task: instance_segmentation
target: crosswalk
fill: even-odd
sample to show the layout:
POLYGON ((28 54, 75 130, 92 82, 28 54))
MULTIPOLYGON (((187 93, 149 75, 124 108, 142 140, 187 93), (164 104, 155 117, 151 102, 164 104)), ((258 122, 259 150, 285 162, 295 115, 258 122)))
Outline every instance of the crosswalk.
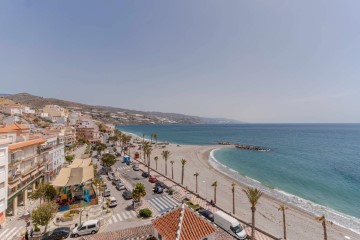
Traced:
POLYGON ((162 213, 170 210, 171 209, 180 205, 181 204, 177 202, 171 198, 170 198, 167 196, 162 196, 158 197, 154 197, 148 200, 148 201, 152 207, 153 207, 160 213, 162 213))
POLYGON ((21 231, 24 227, 22 226, 20 227, 7 228, 0 232, 0 239, 2 239, 11 240, 20 235, 21 231))
POLYGON ((122 167, 117 167, 118 170, 124 170, 129 169, 132 167, 130 166, 120 166, 122 167))
POLYGON ((127 220, 133 218, 137 218, 137 215, 135 211, 123 211, 125 212, 117 213, 118 214, 113 214, 111 218, 108 221, 109 224, 111 224, 127 220))

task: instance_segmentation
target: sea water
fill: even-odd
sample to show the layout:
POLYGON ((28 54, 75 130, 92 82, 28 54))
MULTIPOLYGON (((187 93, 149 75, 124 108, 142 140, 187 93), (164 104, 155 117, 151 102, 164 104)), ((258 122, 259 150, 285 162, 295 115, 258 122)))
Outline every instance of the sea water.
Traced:
POLYGON ((120 130, 130 132, 140 136, 144 133, 146 138, 150 138, 150 133, 157 133, 159 141, 167 141, 180 144, 192 144, 203 145, 216 144, 221 141, 259 146, 271 149, 267 152, 262 152, 232 148, 213 151, 208 161, 216 168, 233 178, 252 186, 258 187, 268 194, 287 203, 292 204, 316 215, 325 214, 329 220, 360 233, 360 124, 238 124, 236 125, 160 125, 120 126, 120 130))

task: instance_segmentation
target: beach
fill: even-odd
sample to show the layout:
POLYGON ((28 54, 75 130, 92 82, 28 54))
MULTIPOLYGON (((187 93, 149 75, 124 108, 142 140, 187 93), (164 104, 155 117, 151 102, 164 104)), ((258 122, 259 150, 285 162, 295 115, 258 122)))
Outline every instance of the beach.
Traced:
MULTIPOLYGON (((181 159, 186 159, 184 185, 189 189, 195 191, 196 180, 193 174, 199 172, 198 181, 198 193, 209 201, 214 197, 214 190, 211 184, 216 180, 218 184, 217 191, 217 205, 225 210, 232 211, 232 200, 231 183, 235 182, 237 184, 235 188, 235 200, 236 216, 247 222, 251 223, 251 210, 246 196, 241 190, 247 186, 245 184, 232 178, 215 168, 209 163, 210 153, 214 150, 232 146, 219 146, 217 145, 207 146, 168 144, 165 149, 155 145, 151 155, 151 166, 155 169, 155 161, 153 160, 155 156, 159 156, 158 165, 158 172, 165 174, 165 162, 160 155, 163 150, 168 150, 171 154, 168 163, 167 177, 171 177, 171 166, 170 161, 174 161, 174 180, 179 183, 181 182, 181 159)), ((293 206, 289 206, 286 211, 287 231, 287 239, 323 239, 323 229, 321 223, 315 220, 315 216, 293 206)), ((278 210, 280 202, 268 195, 264 194, 258 202, 256 214, 256 226, 261 229, 279 238, 283 238, 283 232, 282 213, 278 210)), ((360 235, 352 231, 333 224, 327 223, 328 240, 349 239, 360 239, 360 235)))

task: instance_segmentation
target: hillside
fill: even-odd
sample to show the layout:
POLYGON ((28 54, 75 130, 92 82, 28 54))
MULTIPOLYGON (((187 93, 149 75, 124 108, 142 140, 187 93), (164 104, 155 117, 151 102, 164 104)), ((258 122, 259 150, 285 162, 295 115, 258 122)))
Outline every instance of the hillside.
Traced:
POLYGON ((29 106, 36 109, 40 109, 49 104, 55 104, 70 109, 78 109, 84 113, 91 114, 93 118, 99 120, 120 125, 150 124, 185 124, 228 123, 240 123, 232 120, 205 118, 174 113, 148 112, 132 110, 107 106, 96 106, 79 103, 63 100, 52 98, 45 98, 38 96, 36 96, 26 93, 13 94, 15 95, 6 96, 6 98, 15 102, 29 106))

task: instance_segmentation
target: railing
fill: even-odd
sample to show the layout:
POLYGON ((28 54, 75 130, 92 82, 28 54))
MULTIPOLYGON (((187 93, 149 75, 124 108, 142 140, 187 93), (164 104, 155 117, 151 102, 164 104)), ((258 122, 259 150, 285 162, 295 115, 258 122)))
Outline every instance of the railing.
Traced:
POLYGON ((21 175, 20 173, 16 174, 15 174, 8 177, 8 183, 11 183, 9 184, 13 183, 19 179, 20 179, 21 175))

